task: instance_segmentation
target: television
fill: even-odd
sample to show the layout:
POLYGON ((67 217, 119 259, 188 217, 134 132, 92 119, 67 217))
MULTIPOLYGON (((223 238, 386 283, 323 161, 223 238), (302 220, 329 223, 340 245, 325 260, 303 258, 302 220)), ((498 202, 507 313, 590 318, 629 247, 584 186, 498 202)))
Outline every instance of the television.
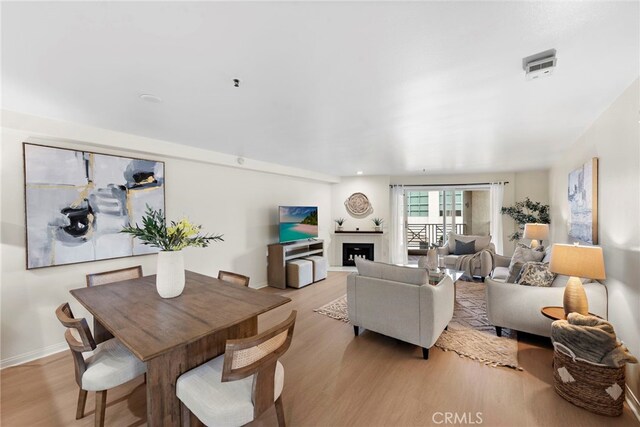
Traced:
POLYGON ((279 239, 280 243, 290 242, 300 240, 318 238, 318 208, 307 206, 279 206, 279 239))

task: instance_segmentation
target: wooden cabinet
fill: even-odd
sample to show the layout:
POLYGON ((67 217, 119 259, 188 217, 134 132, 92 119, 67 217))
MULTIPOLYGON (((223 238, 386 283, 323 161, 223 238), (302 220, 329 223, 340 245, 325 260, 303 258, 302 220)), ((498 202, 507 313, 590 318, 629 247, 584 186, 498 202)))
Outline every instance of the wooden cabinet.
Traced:
POLYGON ((272 244, 268 246, 268 285, 274 287, 283 289, 286 288, 286 262, 293 259, 302 258, 314 255, 324 256, 324 244, 323 240, 312 240, 308 241, 280 244, 272 244))

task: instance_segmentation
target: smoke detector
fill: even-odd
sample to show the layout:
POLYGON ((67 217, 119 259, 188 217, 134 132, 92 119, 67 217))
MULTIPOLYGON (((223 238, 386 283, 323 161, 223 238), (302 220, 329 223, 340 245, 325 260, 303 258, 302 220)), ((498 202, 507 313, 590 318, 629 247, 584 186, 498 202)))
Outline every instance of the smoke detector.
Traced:
POLYGON ((523 58, 522 62, 525 75, 527 80, 532 80, 550 76, 554 71, 557 63, 556 52, 555 48, 543 52, 523 58))

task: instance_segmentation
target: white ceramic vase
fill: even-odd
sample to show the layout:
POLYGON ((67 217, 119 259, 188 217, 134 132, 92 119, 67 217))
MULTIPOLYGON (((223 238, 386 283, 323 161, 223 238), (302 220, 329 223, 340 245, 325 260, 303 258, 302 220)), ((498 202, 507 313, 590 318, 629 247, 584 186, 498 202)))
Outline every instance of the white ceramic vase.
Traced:
POLYGON ((428 249, 426 257, 426 266, 428 270, 433 271, 437 270, 438 268, 438 258, 437 249, 433 248, 432 249, 428 249))
POLYGON ((162 251, 158 252, 156 286, 158 294, 163 298, 173 298, 178 296, 183 292, 185 284, 184 259, 182 251, 162 251))

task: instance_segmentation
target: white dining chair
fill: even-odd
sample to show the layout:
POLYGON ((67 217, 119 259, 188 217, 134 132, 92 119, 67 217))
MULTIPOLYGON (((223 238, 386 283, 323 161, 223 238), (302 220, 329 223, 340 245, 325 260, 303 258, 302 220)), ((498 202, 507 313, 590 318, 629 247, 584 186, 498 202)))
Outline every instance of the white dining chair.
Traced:
POLYGON ((265 411, 275 405, 279 427, 285 427, 285 419, 281 396, 284 384, 284 369, 278 358, 287 351, 291 342, 297 312, 293 311, 284 322, 256 336, 242 339, 228 340, 226 344, 225 353, 181 375, 176 382, 176 393, 181 402, 183 425, 188 425, 188 421, 192 414, 207 426, 240 426, 248 423, 257 418, 265 411))
POLYGON ((65 337, 73 356, 75 371, 75 377, 79 390, 76 419, 83 418, 88 391, 96 391, 95 416, 95 426, 104 426, 107 390, 132 380, 146 372, 146 364, 137 358, 118 340, 113 338, 96 345, 85 318, 75 319, 68 303, 64 303, 56 309, 56 315, 59 320, 66 328, 65 337), (93 351, 92 355, 85 359, 83 353, 93 351))

